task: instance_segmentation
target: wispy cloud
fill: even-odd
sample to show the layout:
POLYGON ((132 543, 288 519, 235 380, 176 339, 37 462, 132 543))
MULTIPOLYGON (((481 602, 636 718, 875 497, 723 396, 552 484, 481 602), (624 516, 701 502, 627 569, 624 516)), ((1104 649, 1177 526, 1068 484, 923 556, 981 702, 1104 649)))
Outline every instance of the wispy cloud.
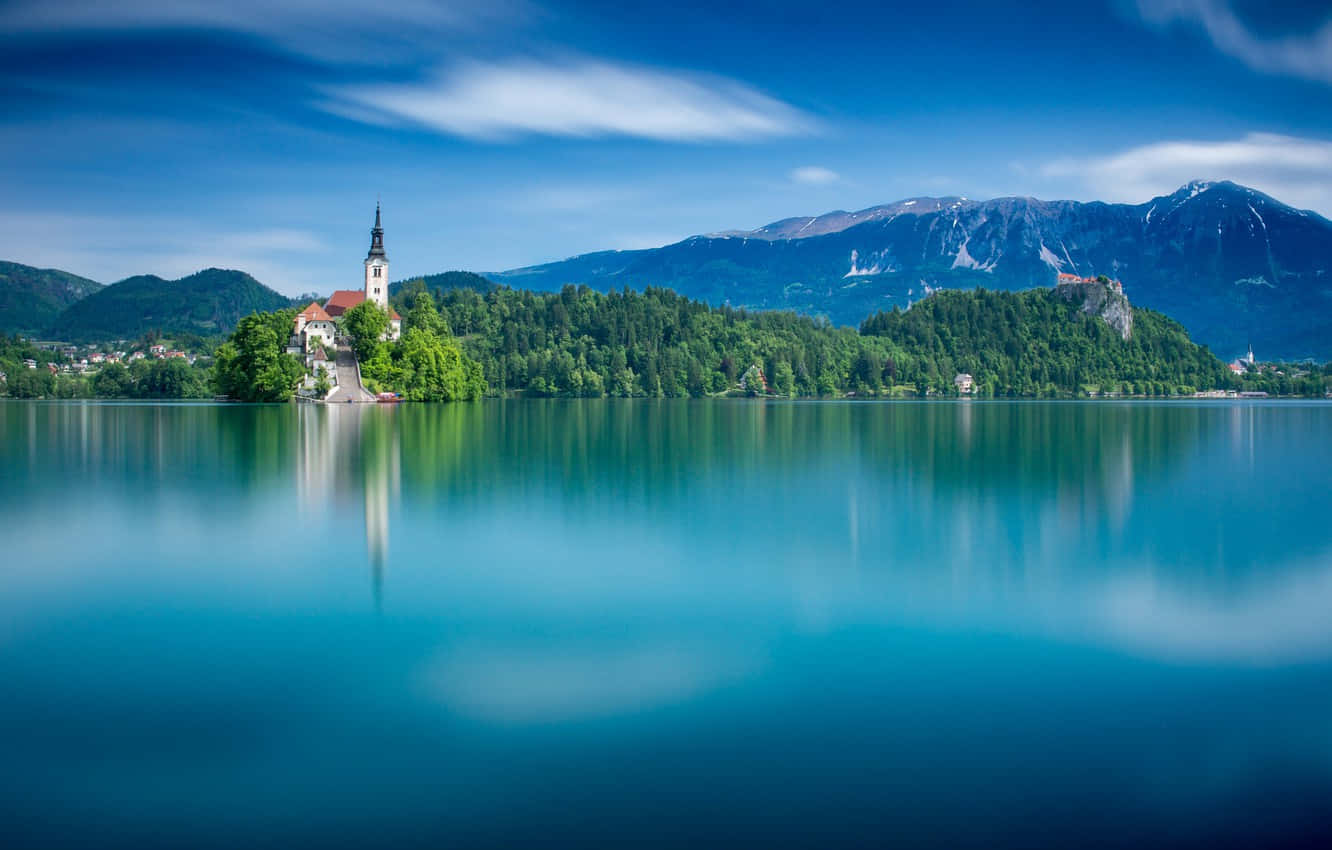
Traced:
POLYGON ((820 166, 802 166, 791 171, 790 178, 795 183, 806 185, 826 185, 839 182, 842 178, 836 171, 820 166))
POLYGON ((111 3, 99 0, 14 0, 4 11, 6 31, 13 34, 81 31, 194 30, 233 32, 258 37, 287 51, 324 58, 356 58, 376 65, 390 58, 393 49, 414 44, 428 49, 442 34, 469 33, 498 22, 510 29, 535 15, 535 9, 525 0, 406 0, 368 5, 360 0, 126 0, 111 3))
POLYGON ((669 71, 583 59, 560 61, 517 60, 506 63, 471 62, 414 83, 342 86, 331 89, 323 108, 361 122, 422 127, 446 134, 482 140, 506 140, 528 135, 575 137, 622 136, 680 142, 742 141, 810 132, 815 121, 795 108, 731 79, 678 71, 669 71))
POLYGON ((1251 30, 1239 17, 1228 0, 1137 0, 1137 7, 1144 20, 1153 25, 1164 26, 1180 22, 1200 27, 1217 49, 1260 71, 1287 74, 1332 84, 1332 16, 1312 31, 1280 37, 1264 37, 1251 30))
POLYGON ((1140 202, 1175 189, 1194 178, 1229 179, 1256 188, 1295 206, 1314 209, 1326 215, 1332 213, 1332 141, 1254 132, 1236 140, 1216 141, 1181 140, 1152 143, 1104 156, 1060 159, 1041 166, 1041 176, 1079 179, 1094 196, 1107 201, 1140 202))

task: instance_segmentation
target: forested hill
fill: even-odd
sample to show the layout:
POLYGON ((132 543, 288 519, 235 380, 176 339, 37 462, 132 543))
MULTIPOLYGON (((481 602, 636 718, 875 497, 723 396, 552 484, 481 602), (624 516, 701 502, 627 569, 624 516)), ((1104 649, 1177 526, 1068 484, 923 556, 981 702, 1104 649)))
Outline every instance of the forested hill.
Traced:
POLYGON ((102 289, 103 284, 67 272, 54 269, 41 269, 17 263, 0 261, 0 333, 44 334, 59 314, 70 305, 102 289))
POLYGON ((429 292, 437 303, 449 289, 464 288, 471 289, 484 293, 495 289, 497 285, 485 277, 472 272, 455 270, 391 283, 389 289, 390 297, 401 296, 411 301, 418 292, 429 292))
MULTIPOLYGON (((484 294, 468 288, 443 291, 440 312, 454 334, 462 336, 467 353, 479 361, 492 392, 560 396, 700 396, 739 392, 742 379, 760 369, 772 394, 783 396, 953 394, 955 374, 970 371, 983 395, 1055 397, 1083 394, 1092 386, 1103 391, 1170 395, 1236 385, 1219 359, 1191 341, 1181 326, 1150 310, 1133 310, 1133 335, 1127 341, 1100 318, 1058 298, 1050 289, 1017 294, 980 291, 938 293, 904 312, 881 314, 865 321, 863 332, 788 312, 749 312, 704 304, 663 289, 603 292, 570 286, 555 294, 499 288, 484 294)), ((398 309, 406 315, 412 305, 407 297, 397 300, 398 309)), ((764 390, 751 379, 745 389, 754 395, 764 390)))
POLYGON ((69 307, 55 320, 51 331, 57 338, 77 341, 139 337, 146 332, 156 331, 166 334, 186 332, 208 337, 230 332, 241 318, 252 313, 278 310, 292 305, 292 300, 263 285, 248 274, 236 270, 207 269, 174 282, 151 275, 136 276, 106 287, 69 307))
POLYGON ((943 373, 953 370, 972 374, 987 394, 1049 395, 1052 387, 1062 391, 1102 388, 1152 395, 1171 395, 1185 388, 1201 389, 1228 386, 1228 369, 1206 347, 1195 344, 1180 324, 1150 309, 1132 307, 1132 332, 1128 339, 1099 316, 1083 313, 1079 304, 1066 301, 1049 288, 1016 293, 979 290, 939 292, 904 311, 880 312, 862 322, 861 333, 931 359, 943 373))

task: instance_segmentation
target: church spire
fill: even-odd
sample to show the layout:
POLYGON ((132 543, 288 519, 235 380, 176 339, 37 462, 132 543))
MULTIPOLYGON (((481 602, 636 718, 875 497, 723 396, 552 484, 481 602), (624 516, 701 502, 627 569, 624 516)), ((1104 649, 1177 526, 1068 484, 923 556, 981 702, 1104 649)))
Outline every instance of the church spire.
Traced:
POLYGON ((371 243, 369 253, 367 259, 386 256, 383 244, 383 229, 381 223, 381 213, 379 204, 377 201, 376 210, 376 216, 374 226, 371 232, 371 243))

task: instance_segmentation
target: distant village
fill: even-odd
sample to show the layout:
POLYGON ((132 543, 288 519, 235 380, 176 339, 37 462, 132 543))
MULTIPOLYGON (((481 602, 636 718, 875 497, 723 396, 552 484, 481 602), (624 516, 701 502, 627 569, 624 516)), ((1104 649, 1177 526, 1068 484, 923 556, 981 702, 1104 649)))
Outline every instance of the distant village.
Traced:
MULTIPOLYGON (((44 343, 38 346, 43 350, 62 355, 64 363, 49 362, 44 365, 52 373, 82 374, 95 372, 103 366, 116 363, 129 364, 139 360, 180 358, 193 366, 199 355, 176 349, 169 349, 165 344, 151 344, 141 348, 106 350, 106 345, 90 344, 81 346, 44 343)), ((28 369, 37 369, 39 365, 35 359, 27 358, 22 361, 28 369)), ((127 342, 123 340, 116 343, 122 345, 127 342)))

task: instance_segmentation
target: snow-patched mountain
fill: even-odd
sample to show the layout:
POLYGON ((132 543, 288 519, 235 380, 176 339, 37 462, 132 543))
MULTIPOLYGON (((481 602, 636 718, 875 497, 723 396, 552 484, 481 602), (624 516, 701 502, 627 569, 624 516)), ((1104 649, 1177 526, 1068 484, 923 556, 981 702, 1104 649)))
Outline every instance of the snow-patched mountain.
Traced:
POLYGON ((1233 183, 1197 181, 1140 205, 1052 201, 1015 197, 979 201, 962 198, 916 198, 859 211, 781 220, 753 231, 697 236, 658 249, 602 252, 492 275, 493 280, 516 286, 553 290, 567 283, 584 283, 600 288, 663 286, 712 303, 757 308, 783 308, 828 316, 835 322, 853 325, 875 310, 907 305, 936 289, 982 287, 1012 290, 1051 285, 1058 272, 1119 278, 1133 303, 1159 310, 1181 321, 1195 338, 1225 357, 1237 354, 1251 341, 1259 357, 1332 357, 1332 223, 1315 213, 1294 209, 1260 192, 1233 183))

